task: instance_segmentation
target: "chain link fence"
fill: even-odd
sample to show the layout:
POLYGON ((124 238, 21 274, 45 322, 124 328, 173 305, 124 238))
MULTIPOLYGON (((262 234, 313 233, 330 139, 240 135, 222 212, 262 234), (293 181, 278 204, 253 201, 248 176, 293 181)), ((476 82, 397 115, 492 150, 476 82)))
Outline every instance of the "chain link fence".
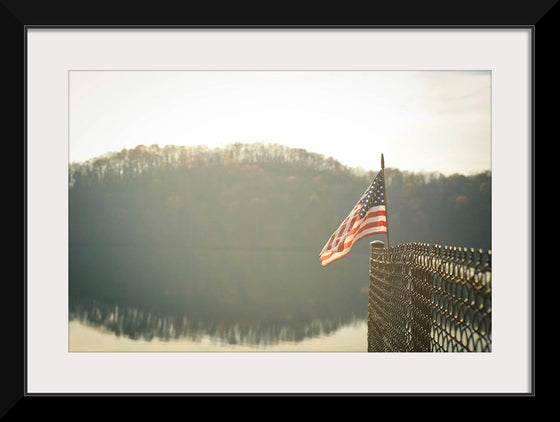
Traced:
POLYGON ((479 249, 412 243, 385 248, 382 242, 371 242, 368 318, 368 352, 491 352, 491 252, 479 249))

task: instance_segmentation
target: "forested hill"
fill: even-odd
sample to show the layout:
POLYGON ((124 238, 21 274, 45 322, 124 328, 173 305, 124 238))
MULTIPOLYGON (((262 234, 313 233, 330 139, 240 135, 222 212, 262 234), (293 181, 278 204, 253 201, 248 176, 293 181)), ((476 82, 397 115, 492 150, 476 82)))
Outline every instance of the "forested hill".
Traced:
MULTIPOLYGON (((83 163, 71 163, 69 170, 70 244, 188 246, 192 248, 306 250, 318 253, 329 237, 348 213, 377 173, 344 166, 335 159, 301 149, 296 149, 274 144, 235 144, 222 148, 166 146, 143 146, 104 155, 83 163)), ((491 249, 491 172, 468 176, 462 175, 445 176, 437 173, 414 173, 391 168, 385 168, 391 245, 409 242, 422 242, 491 249)), ((376 163, 378 156, 370 158, 376 163)))

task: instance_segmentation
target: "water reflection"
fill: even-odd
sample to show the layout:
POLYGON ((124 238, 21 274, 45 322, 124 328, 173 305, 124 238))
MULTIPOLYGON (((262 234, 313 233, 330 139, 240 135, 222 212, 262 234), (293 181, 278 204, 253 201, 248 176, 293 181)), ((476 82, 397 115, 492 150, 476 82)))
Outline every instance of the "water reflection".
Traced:
POLYGON ((199 342, 203 337, 208 336, 214 340, 233 345, 269 346, 285 342, 297 343, 307 339, 326 336, 335 332, 342 327, 356 323, 360 318, 353 316, 331 320, 305 320, 301 319, 277 321, 271 320, 248 320, 235 322, 194 320, 185 316, 172 316, 149 312, 130 306, 107 305, 98 301, 93 301, 88 304, 72 304, 69 315, 70 321, 78 321, 85 325, 92 326, 135 340, 143 340, 150 341, 155 338, 167 341, 184 339, 199 342))
POLYGON ((298 342, 304 339, 327 335, 354 321, 367 319, 368 255, 357 250, 342 263, 329 267, 328 271, 321 267, 315 251, 289 250, 216 250, 144 246, 108 246, 71 244, 69 252, 69 311, 71 320, 79 320, 89 325, 102 327, 120 336, 149 340, 156 338, 167 340, 184 338, 196 340, 205 335, 230 344, 247 344, 264 345, 282 342, 298 342))

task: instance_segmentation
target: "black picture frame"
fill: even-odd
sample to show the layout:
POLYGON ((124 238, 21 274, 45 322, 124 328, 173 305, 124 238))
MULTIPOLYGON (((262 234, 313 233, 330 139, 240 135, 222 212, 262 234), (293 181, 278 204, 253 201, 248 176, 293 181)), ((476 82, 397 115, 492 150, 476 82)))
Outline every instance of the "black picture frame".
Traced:
MULTIPOLYGON (((428 2, 386 3, 373 8, 375 12, 367 17, 359 10, 347 10, 320 17, 315 14, 283 10, 284 14, 275 12, 274 18, 231 18, 237 14, 223 8, 219 14, 214 10, 205 14, 184 13, 189 7, 161 2, 143 7, 134 2, 96 2, 85 7, 79 2, 32 2, 24 0, 0 0, 0 30, 5 47, 3 72, 5 84, 10 87, 8 108, 4 117, 16 139, 10 143, 16 147, 16 156, 23 161, 23 187, 14 197, 23 196, 23 255, 23 278, 9 278, 5 284, 3 314, 5 325, 4 337, 11 346, 3 349, 3 364, 9 369, 0 381, 0 416, 10 420, 25 419, 31 405, 39 405, 41 411, 58 409, 59 398, 76 395, 27 395, 25 382, 26 364, 26 334, 25 306, 27 271, 26 239, 27 235, 26 213, 27 209, 26 169, 26 115, 25 111, 26 77, 26 29, 40 27, 86 28, 90 27, 133 28, 185 28, 275 28, 392 28, 397 29, 420 28, 494 28, 498 30, 510 28, 530 28, 532 32, 532 145, 530 158, 532 166, 532 212, 534 217, 535 196, 534 183, 535 167, 536 105, 535 88, 540 87, 538 99, 540 105, 554 99, 555 89, 548 89, 554 67, 548 43, 555 43, 558 12, 557 0, 528 3, 499 1, 490 3, 475 1, 461 3, 437 1, 428 2), (537 75, 540 83, 536 85, 537 75)), ((511 396, 531 399, 535 397, 534 336, 532 340, 531 392, 527 394, 474 394, 478 396, 511 396)), ((550 127, 553 111, 539 106, 539 133, 545 133, 550 127)), ((187 394, 183 396, 221 397, 270 396, 266 394, 218 395, 214 394, 187 394)), ((292 396, 364 396, 360 394, 295 394, 292 396)), ((422 394, 388 394, 388 396, 426 396, 422 394)), ((535 295, 533 286, 531 293, 534 320, 535 295)), ((535 225, 533 218, 531 227, 533 241, 535 225)), ((16 248, 11 248, 10 253, 22 253, 16 248)), ((98 409, 92 412, 100 417, 102 412, 98 409)), ((532 287, 536 269, 532 268, 532 287)), ((365 396, 387 396, 382 393, 365 396)), ((535 244, 531 248, 533 261, 535 244)), ((76 396, 95 397, 99 395, 81 395, 76 396)), ((238 9, 237 16, 243 16, 238 9)))

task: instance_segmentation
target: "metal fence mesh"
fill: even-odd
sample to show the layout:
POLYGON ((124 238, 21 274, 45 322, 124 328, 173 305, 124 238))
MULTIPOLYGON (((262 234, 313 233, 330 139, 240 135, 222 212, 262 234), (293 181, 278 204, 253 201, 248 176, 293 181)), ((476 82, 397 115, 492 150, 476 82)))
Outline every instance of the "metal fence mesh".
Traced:
POLYGON ((378 248, 372 243, 370 262, 370 274, 368 316, 368 352, 491 352, 491 251, 417 243, 405 244, 387 248, 378 248))

